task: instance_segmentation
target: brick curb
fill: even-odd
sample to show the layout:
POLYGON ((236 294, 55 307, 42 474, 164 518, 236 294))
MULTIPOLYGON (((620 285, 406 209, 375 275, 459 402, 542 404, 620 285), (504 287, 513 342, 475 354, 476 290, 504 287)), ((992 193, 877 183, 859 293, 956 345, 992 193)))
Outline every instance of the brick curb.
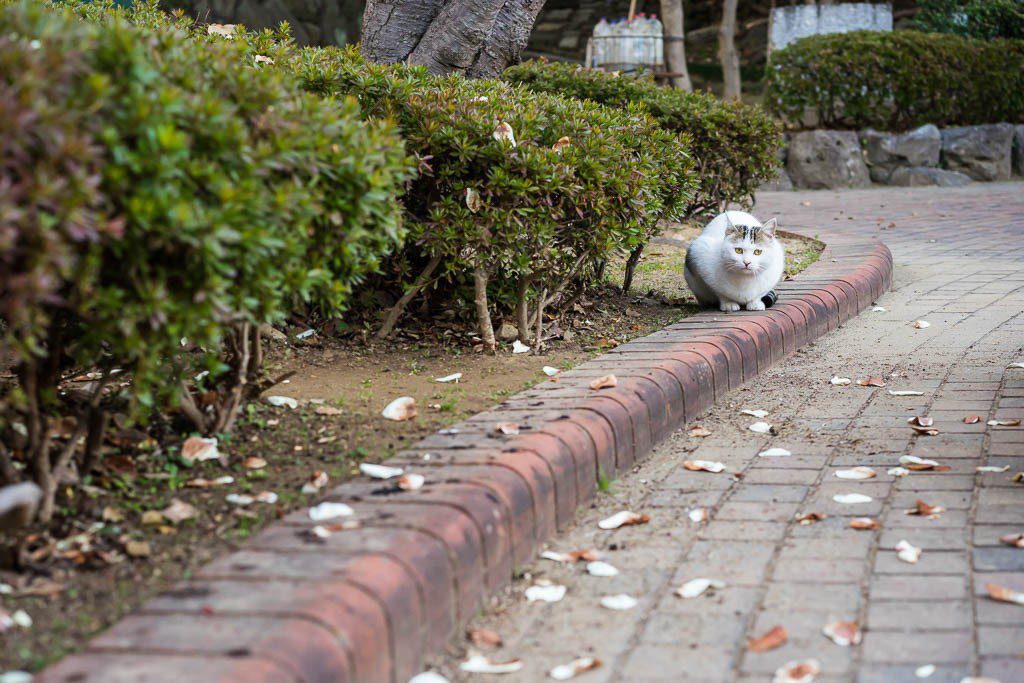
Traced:
POLYGON ((39 674, 36 683, 60 681, 116 683, 145 681, 318 682, 403 683, 472 616, 488 594, 508 584, 516 566, 533 558, 539 545, 572 522, 576 508, 594 497, 599 477, 624 473, 657 442, 707 409, 719 398, 779 360, 855 316, 891 286, 892 258, 888 248, 875 240, 835 238, 816 263, 794 280, 779 285, 779 303, 765 312, 705 312, 628 343, 459 424, 457 433, 433 434, 388 462, 425 474, 428 484, 416 492, 394 492, 385 484, 354 480, 335 488, 327 499, 351 504, 362 526, 318 540, 306 533, 312 524, 303 508, 254 536, 244 549, 214 561, 190 580, 153 600, 90 642, 86 649, 39 674), (593 392, 588 386, 594 377, 612 373, 619 379, 617 387, 593 392), (507 437, 493 431, 497 421, 518 422, 521 434, 507 437))

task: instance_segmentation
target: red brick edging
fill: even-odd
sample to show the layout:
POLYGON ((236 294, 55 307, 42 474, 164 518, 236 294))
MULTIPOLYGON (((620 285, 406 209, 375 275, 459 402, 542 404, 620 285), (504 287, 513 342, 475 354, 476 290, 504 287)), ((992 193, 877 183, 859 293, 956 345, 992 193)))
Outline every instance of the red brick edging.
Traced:
POLYGON ((394 493, 386 483, 355 481, 338 486, 327 499, 350 504, 361 527, 316 540, 307 532, 312 525, 304 508, 253 537, 244 549, 213 562, 191 579, 152 601, 37 678, 37 683, 54 681, 107 683, 172 681, 268 683, 272 681, 403 683, 471 617, 487 595, 510 582, 515 567, 531 559, 541 543, 571 523, 576 508, 594 497, 599 477, 623 474, 659 440, 705 411, 715 400, 787 355, 858 314, 891 286, 892 258, 888 248, 874 240, 835 239, 817 262, 794 280, 780 284, 778 304, 766 311, 729 314, 706 312, 626 344, 457 425, 458 433, 434 434, 388 462, 426 475, 428 484, 418 491, 394 493), (612 373, 619 379, 617 388, 589 390, 592 378, 612 373), (503 421, 518 422, 521 432, 514 437, 495 433, 494 424, 503 421))

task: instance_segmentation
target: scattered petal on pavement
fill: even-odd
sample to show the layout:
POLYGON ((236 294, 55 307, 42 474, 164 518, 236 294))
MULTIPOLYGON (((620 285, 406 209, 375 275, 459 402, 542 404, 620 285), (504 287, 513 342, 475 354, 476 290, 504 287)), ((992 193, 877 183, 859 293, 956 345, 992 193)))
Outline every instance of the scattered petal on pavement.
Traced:
POLYGON ((636 513, 631 511, 621 511, 613 515, 598 522, 599 528, 606 530, 612 530, 625 526, 648 523, 650 519, 649 515, 636 513))
POLYGON ((622 611, 634 608, 638 603, 637 599, 625 594, 619 594, 602 597, 600 601, 601 606, 611 610, 622 611))
POLYGON ((747 646, 747 650, 754 652, 765 652, 779 647, 786 643, 788 639, 788 634, 786 630, 783 626, 779 625, 771 629, 766 633, 759 637, 748 639, 747 646))

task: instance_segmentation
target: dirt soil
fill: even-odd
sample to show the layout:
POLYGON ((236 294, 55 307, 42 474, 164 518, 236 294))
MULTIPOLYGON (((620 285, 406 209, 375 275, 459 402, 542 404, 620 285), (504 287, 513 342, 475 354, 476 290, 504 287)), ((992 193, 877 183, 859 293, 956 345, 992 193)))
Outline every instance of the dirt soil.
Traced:
MULTIPOLYGON (((608 264, 609 283, 548 322, 549 340, 542 354, 512 354, 510 343, 503 343, 495 357, 478 353, 470 322, 449 318, 405 321, 395 341, 374 344, 356 333, 338 338, 314 333, 299 340, 304 327, 288 328, 286 341, 272 342, 268 353, 272 374, 296 373, 264 394, 296 398, 298 409, 251 403, 231 438, 220 440, 221 459, 188 465, 180 456, 180 445, 187 434, 166 429, 154 434, 127 427, 111 435, 99 469, 63 492, 55 523, 0 542, 0 617, 22 610, 33 620, 30 627, 14 626, 0 633, 0 670, 38 670, 82 646, 86 640, 153 596, 221 554, 236 549, 250 534, 295 508, 315 503, 319 493, 301 490, 318 473, 327 474, 328 488, 357 474, 360 461, 380 461, 431 432, 461 420, 545 379, 542 366, 566 369, 630 339, 651 333, 697 310, 682 277, 686 243, 698 234, 698 228, 676 225, 649 247, 638 267, 632 293, 624 296, 613 284, 621 281, 623 262, 608 264), (379 416, 384 406, 397 396, 414 396, 420 412, 414 420, 393 423, 379 416), (174 523, 161 513, 176 499, 195 508, 193 518, 174 523), (227 494, 256 496, 264 491, 276 494, 276 502, 241 505, 226 501, 227 494), (193 480, 232 476, 234 482, 198 489, 193 480), (459 382, 439 383, 436 379, 462 372, 459 382)), ((803 268, 818 257, 820 242, 787 238, 788 270, 803 268)))

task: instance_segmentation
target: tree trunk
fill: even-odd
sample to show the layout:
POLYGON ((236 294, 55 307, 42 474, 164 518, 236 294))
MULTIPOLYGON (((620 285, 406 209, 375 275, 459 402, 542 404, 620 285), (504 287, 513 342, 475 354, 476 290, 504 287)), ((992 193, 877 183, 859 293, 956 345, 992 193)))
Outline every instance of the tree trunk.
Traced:
POLYGON ((407 62, 424 65, 433 73, 442 74, 459 72, 471 77, 493 77, 499 75, 507 66, 518 61, 544 0, 368 0, 363 19, 361 50, 368 60, 381 63, 407 62))
POLYGON ((724 99, 729 100, 741 97, 741 86, 739 66, 739 59, 735 44, 737 0, 723 0, 723 14, 719 29, 719 56, 722 68, 724 83, 724 99))
POLYGON ((531 282, 530 276, 522 275, 519 280, 517 290, 516 318, 519 337, 520 341, 525 344, 530 344, 529 314, 528 311, 528 302, 527 298, 531 282))
POLYGON ((682 74, 678 76, 672 76, 670 80, 671 86, 688 92, 692 91, 692 84, 688 71, 685 54, 684 9, 682 0, 661 0, 661 11, 665 35, 664 46, 666 68, 669 72, 682 74))
POLYGON ((489 311, 487 295, 487 287, 489 275, 486 269, 482 266, 476 266, 474 270, 474 279, 475 301, 479 330, 483 343, 485 352, 492 354, 496 353, 496 341, 489 311))
POLYGON ((626 263, 622 288, 624 294, 628 295, 632 286, 636 268, 642 256, 644 244, 640 244, 631 251, 626 263))

